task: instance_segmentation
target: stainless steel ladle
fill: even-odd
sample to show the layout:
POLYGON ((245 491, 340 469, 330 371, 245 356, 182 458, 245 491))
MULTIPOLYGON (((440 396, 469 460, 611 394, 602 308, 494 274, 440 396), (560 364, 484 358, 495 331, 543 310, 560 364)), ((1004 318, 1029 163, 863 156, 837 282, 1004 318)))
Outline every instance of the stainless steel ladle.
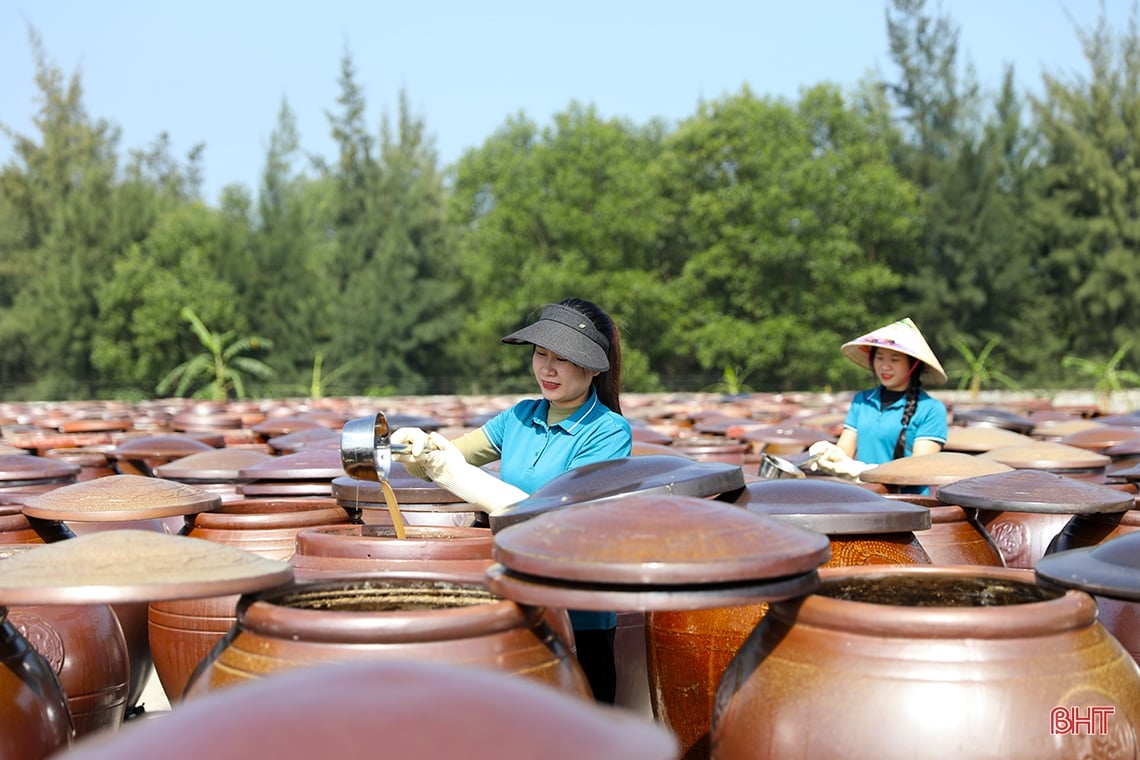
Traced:
POLYGON ((340 451, 342 466, 346 474, 353 478, 374 481, 388 481, 390 474, 393 453, 405 453, 409 447, 405 444, 391 444, 390 439, 390 430, 388 422, 383 412, 376 412, 375 414, 350 420, 343 425, 341 434, 340 451))

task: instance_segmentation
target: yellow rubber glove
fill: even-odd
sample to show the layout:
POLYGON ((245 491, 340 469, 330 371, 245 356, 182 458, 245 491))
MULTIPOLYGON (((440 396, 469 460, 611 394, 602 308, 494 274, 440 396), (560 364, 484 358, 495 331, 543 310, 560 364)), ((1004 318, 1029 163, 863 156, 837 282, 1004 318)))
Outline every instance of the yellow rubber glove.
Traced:
POLYGON ((453 443, 440 434, 432 432, 429 436, 429 442, 433 448, 426 450, 418 459, 424 466, 429 478, 467 502, 490 514, 498 514, 510 506, 526 498, 528 494, 520 489, 499 479, 492 474, 467 462, 462 453, 453 443))

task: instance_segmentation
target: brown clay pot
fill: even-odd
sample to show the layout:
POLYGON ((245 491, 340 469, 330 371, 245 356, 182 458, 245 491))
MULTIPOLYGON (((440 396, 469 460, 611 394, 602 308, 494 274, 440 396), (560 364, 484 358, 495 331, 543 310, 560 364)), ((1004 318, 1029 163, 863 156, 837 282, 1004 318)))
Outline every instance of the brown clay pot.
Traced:
POLYGON ((58 679, 47 661, 9 621, 7 608, 0 607, 0 756, 8 760, 41 760, 68 747, 72 740, 73 728, 68 704, 58 679))
POLYGON ((442 578, 466 575, 480 581, 492 562, 493 536, 489 528, 467 527, 407 526, 404 539, 397 538, 394 527, 378 525, 343 525, 310 528, 297 532, 296 550, 290 561, 297 581, 313 581, 347 577, 393 577, 402 575, 421 576, 435 574, 442 578))
POLYGON ((125 718, 130 676, 127 642, 114 611, 107 605, 16 605, 8 608, 8 620, 43 657, 54 672, 65 695, 77 740, 99 731, 116 729, 125 718))
POLYGON ((718 692, 712 732, 712 756, 718 760, 849 758, 883 760, 950 755, 956 758, 1008 758, 1133 757, 1140 751, 1134 726, 1140 725, 1140 669, 1097 620, 1095 602, 1082 591, 1053 591, 1034 584, 1032 572, 1000 568, 892 566, 821 570, 821 589, 801 599, 774 603, 727 669, 718 692), (1099 707, 1096 729, 1073 732, 1067 717, 1087 718, 1099 707))
POLYGON ((421 760, 495 760, 533 758, 548 760, 676 760, 676 744, 668 732, 651 722, 603 708, 535 682, 490 669, 407 660, 315 665, 186 702, 166 717, 75 748, 67 760, 114 760, 161 757, 167 760, 263 757, 286 760, 334 757, 338 760, 371 760, 380 756, 421 760))
MULTIPOLYGON (((312 527, 349 524, 348 513, 329 498, 310 497, 294 499, 245 499, 229 503, 215 511, 188 516, 181 535, 227 544, 270 559, 288 560, 294 554, 297 532, 312 527)), ((193 671, 227 633, 236 621, 235 609, 240 595, 235 594, 218 597, 175 599, 151 602, 148 614, 150 645, 155 668, 168 699, 173 703, 179 700, 193 671)))
POLYGON ((193 697, 302 666, 332 661, 408 659, 483 666, 530 678, 588 700, 593 699, 588 682, 569 647, 549 623, 544 607, 521 605, 494 595, 480 582, 467 578, 444 580, 405 577, 401 578, 346 579, 298 584, 243 597, 237 609, 237 624, 195 672, 184 694, 189 702, 193 697))
POLYGON ((1006 566, 1002 554, 997 545, 980 523, 974 510, 946 504, 934 497, 906 494, 888 494, 887 497, 927 507, 930 511, 932 523, 930 529, 917 533, 916 537, 935 565, 978 565, 998 567, 1006 566))
MULTIPOLYGON (((1074 515, 1055 537, 1047 549, 1046 556, 1068 550, 1092 547, 1122 536, 1140 531, 1140 510, 1131 510, 1123 513, 1074 515)), ((1093 595, 1097 602, 1099 619, 1106 629, 1117 639, 1140 665, 1140 602, 1099 595, 1093 595)))
MULTIPOLYGON (((709 730, 717 688, 726 667, 768 609, 767 603, 683 611, 657 611, 647 614, 648 667, 654 717, 671 730, 679 740, 685 760, 709 757, 709 730)), ((750 484, 738 503, 751 510, 777 518, 783 516, 798 525, 823 531, 830 522, 834 531, 829 533, 831 557, 822 567, 845 567, 889 564, 920 565, 932 562, 916 535, 927 531, 914 529, 926 524, 913 505, 909 510, 853 484, 802 480, 782 480, 750 484), (898 532, 860 532, 859 522, 899 526, 898 532), (809 501, 805 503, 796 496, 805 493, 809 501)))

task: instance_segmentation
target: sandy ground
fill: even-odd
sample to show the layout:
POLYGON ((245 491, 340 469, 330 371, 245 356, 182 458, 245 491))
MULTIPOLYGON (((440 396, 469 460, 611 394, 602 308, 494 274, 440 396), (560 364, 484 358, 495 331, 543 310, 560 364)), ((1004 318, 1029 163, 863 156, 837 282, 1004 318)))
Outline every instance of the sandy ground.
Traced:
POLYGON ((151 713, 163 711, 167 711, 171 709, 170 703, 163 689, 160 681, 157 675, 153 670, 149 679, 139 700, 138 704, 143 707, 146 713, 151 713))

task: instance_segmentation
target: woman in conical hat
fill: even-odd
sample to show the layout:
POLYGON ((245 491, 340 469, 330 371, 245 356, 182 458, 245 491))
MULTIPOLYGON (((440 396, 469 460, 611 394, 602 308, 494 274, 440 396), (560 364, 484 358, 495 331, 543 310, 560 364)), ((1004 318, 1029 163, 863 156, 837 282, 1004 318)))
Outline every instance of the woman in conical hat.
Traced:
POLYGON ((945 445, 948 430, 946 406, 923 389, 923 383, 938 384, 946 382, 947 375, 915 323, 907 317, 845 343, 841 350, 846 357, 873 372, 878 382, 876 388, 860 391, 853 399, 837 444, 815 444, 810 451, 820 455, 820 470, 836 469, 838 474, 856 477, 868 467, 906 456, 936 453, 945 445))

